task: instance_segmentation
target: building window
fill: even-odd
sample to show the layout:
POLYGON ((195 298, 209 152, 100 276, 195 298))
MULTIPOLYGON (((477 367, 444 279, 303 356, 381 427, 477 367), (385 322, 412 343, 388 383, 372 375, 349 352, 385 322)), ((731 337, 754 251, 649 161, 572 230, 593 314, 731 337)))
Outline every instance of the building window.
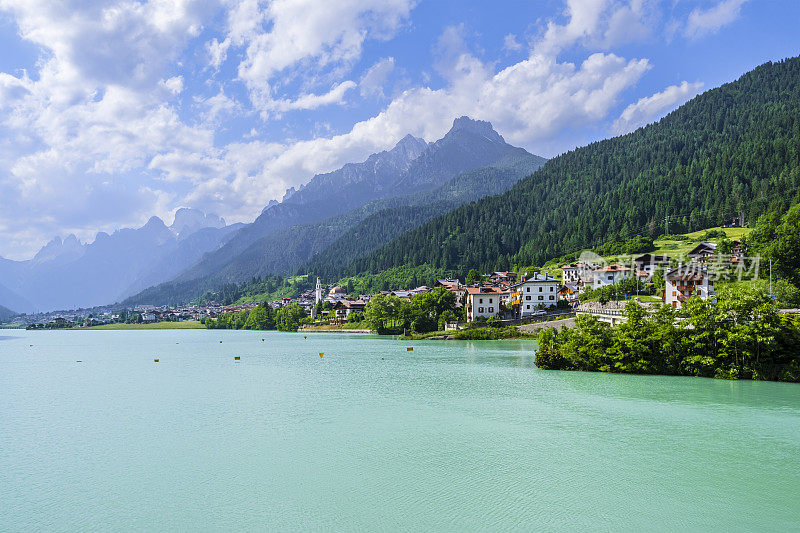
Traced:
POLYGON ((675 297, 676 295, 676 291, 672 291, 672 296, 675 297))
POLYGON ((493 311, 493 307, 489 307, 488 310, 489 313, 492 313, 493 311))
POLYGON ((552 292, 554 289, 554 287, 552 286, 550 286, 549 290, 552 292))
POLYGON ((526 309, 530 309, 530 305, 526 305, 526 309))
POLYGON ((479 300, 479 303, 483 303, 483 299, 481 297, 479 300))
POLYGON ((529 294, 527 297, 526 295, 526 300, 531 300, 531 296, 529 294))
POLYGON ((540 285, 539 290, 540 293, 541 291, 542 293, 543 289, 540 285))
POLYGON ((608 279, 609 281, 613 280, 613 275, 608 275, 608 279))
POLYGON ((552 295, 550 295, 549 300, 554 300, 554 296, 552 295))
POLYGON ((493 303, 493 299, 491 298, 489 298, 488 301, 490 304, 493 303))
POLYGON ((526 292, 530 292, 530 287, 526 287, 526 292))
POLYGON ((539 300, 544 300, 544 297, 543 296, 539 296, 538 299, 539 300))
POLYGON ((479 307, 478 309, 478 313, 482 313, 484 312, 484 308, 483 307, 479 307))

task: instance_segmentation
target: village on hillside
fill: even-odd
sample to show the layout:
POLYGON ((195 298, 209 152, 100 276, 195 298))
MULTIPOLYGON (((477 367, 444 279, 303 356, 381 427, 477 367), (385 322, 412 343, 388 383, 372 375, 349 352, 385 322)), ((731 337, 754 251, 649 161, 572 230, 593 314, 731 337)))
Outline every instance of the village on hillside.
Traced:
POLYGON ((438 287, 454 293, 457 316, 445 329, 459 329, 464 324, 488 321, 533 321, 564 313, 591 313, 613 324, 626 300, 634 299, 645 305, 667 305, 679 310, 685 301, 694 296, 704 299, 714 299, 716 280, 737 272, 757 273, 758 266, 746 261, 739 241, 733 241, 729 254, 719 253, 716 243, 704 241, 677 257, 652 253, 615 257, 610 265, 604 258, 590 252, 583 253, 579 261, 559 266, 557 270, 526 272, 499 271, 477 276, 468 283, 452 278, 438 279, 431 285, 380 291, 372 294, 348 294, 346 289, 337 285, 325 285, 317 278, 315 287, 297 295, 267 302, 254 302, 223 305, 213 301, 177 306, 138 305, 131 309, 104 308, 21 316, 30 329, 55 329, 67 327, 89 327, 119 323, 152 324, 162 322, 213 321, 219 317, 251 310, 263 304, 275 311, 293 303, 301 308, 311 323, 339 326, 362 321, 367 304, 378 294, 408 300, 419 294, 429 293, 438 287))

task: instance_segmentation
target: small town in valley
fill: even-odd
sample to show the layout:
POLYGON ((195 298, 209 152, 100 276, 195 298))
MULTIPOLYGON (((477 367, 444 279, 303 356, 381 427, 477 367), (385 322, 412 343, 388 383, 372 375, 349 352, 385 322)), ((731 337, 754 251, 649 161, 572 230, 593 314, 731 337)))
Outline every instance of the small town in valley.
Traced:
POLYGON ((15 323, 33 329, 87 328, 120 324, 197 323, 210 325, 221 316, 249 311, 261 306, 267 306, 274 311, 293 304, 302 309, 307 318, 302 327, 342 327, 354 321, 361 322, 368 304, 377 296, 391 296, 406 301, 417 295, 429 293, 439 287, 454 294, 455 307, 458 313, 453 321, 445 324, 445 329, 456 330, 475 323, 521 324, 546 320, 565 315, 590 314, 613 325, 624 320, 621 311, 628 301, 634 301, 650 311, 666 305, 678 310, 691 297, 714 301, 716 293, 714 281, 743 272, 758 275, 758 265, 749 264, 738 241, 733 241, 730 254, 718 254, 716 242, 703 242, 679 257, 649 253, 614 258, 614 264, 590 252, 585 259, 536 272, 498 271, 480 275, 468 284, 453 278, 436 279, 433 284, 379 291, 371 294, 350 294, 340 285, 323 284, 318 277, 314 287, 294 296, 268 301, 222 304, 212 300, 178 306, 141 304, 128 308, 113 306, 16 316, 15 323))

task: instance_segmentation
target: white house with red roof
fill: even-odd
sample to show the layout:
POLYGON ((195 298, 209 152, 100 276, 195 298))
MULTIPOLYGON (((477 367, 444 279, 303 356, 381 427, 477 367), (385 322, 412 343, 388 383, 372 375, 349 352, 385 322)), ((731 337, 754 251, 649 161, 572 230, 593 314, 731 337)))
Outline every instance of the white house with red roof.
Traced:
POLYGON ((496 286, 485 286, 467 287, 467 302, 466 306, 467 310, 467 321, 471 322, 481 317, 487 318, 499 315, 501 310, 501 300, 506 299, 510 297, 510 291, 496 286))

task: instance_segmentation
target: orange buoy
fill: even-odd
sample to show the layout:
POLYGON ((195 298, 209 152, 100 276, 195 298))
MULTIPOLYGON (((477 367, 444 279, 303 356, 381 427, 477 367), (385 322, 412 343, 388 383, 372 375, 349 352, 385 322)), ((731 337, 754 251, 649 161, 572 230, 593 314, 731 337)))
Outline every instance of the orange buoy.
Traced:
POLYGON ((320 352, 319 355, 320 358, 323 358, 324 353, 320 352))
POLYGON ((407 351, 413 351, 413 347, 407 347, 407 351))
POLYGON ((154 362, 157 363, 159 362, 159 359, 154 359, 154 362))
POLYGON ((233 358, 237 361, 241 359, 240 356, 236 356, 233 358))

